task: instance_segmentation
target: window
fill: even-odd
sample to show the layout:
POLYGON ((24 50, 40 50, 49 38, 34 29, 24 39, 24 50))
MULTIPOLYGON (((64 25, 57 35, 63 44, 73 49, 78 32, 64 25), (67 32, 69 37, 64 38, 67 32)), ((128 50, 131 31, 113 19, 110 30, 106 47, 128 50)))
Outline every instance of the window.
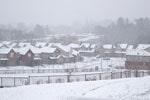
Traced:
POLYGON ((13 58, 14 56, 14 52, 11 52, 10 54, 10 58, 13 58))
POLYGON ((28 53, 27 57, 28 55, 29 59, 31 57, 31 53, 28 53))

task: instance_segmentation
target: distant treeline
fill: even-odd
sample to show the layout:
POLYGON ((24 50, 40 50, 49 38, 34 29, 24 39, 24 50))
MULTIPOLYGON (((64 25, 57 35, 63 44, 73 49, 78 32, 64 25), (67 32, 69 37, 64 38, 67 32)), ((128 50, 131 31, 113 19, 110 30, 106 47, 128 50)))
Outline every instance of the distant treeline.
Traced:
POLYGON ((0 41, 9 40, 30 40, 39 38, 46 37, 44 36, 50 33, 49 28, 50 27, 46 26, 38 25, 38 24, 31 27, 27 26, 26 27, 24 23, 20 23, 22 24, 19 24, 15 27, 11 25, 0 25, 0 41))
POLYGON ((104 37, 100 38, 100 41, 104 43, 112 43, 123 42, 132 44, 145 43, 150 43, 150 19, 148 18, 139 18, 133 21, 131 21, 127 18, 125 19, 121 17, 119 18, 118 18, 116 22, 111 22, 113 23, 106 27, 100 26, 100 25, 95 27, 94 31, 95 33, 103 36, 104 37))
POLYGON ((121 17, 116 20, 118 21, 111 21, 109 25, 105 26, 103 26, 99 23, 94 24, 90 23, 86 23, 85 25, 81 25, 65 26, 50 27, 47 25, 39 25, 39 24, 31 26, 28 26, 23 23, 18 24, 17 27, 6 25, 0 25, 0 41, 7 40, 30 40, 44 37, 50 34, 59 34, 64 33, 62 34, 73 33, 80 33, 78 34, 85 33, 94 33, 101 36, 102 37, 98 40, 96 40, 97 42, 102 43, 116 43, 121 42, 133 44, 146 43, 150 43, 150 19, 148 18, 140 18, 133 20, 135 21, 131 21, 127 18, 123 18, 121 17))

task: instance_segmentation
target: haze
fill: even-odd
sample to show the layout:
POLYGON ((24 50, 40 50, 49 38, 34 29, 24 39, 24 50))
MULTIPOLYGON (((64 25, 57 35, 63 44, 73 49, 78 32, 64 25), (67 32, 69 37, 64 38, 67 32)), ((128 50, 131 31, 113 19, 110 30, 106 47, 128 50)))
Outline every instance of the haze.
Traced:
POLYGON ((11 24, 18 23, 22 22, 28 24, 40 24, 59 25, 61 24, 66 25, 71 24, 76 22, 80 23, 84 23, 87 21, 99 21, 107 19, 113 20, 118 18, 119 17, 128 17, 129 19, 133 19, 141 17, 149 17, 150 15, 150 0, 0 0, 0 24, 11 24))

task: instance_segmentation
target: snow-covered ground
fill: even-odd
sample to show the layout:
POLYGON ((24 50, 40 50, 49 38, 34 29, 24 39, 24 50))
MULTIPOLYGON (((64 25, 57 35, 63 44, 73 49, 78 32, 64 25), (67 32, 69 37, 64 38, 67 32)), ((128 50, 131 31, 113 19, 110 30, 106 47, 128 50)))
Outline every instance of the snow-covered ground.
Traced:
POLYGON ((124 79, 110 80, 106 80, 82 82, 65 83, 55 84, 50 84, 36 85, 24 86, 12 88, 1 88, 0 91, 0 100, 150 100, 150 77, 143 77, 141 78, 134 78, 124 79), (86 98, 91 98, 92 99, 89 99, 86 98), (82 99, 80 99, 78 98, 82 98, 82 99), (83 99, 84 98, 85 98, 87 99, 83 99), (104 99, 99 99, 102 98, 104 99))
MULTIPOLYGON (((73 36, 78 38, 78 42, 79 41, 85 42, 88 41, 92 39, 96 39, 100 37, 99 36, 95 34, 91 33, 84 33, 80 34, 76 33, 71 33, 68 35, 73 36)), ((69 36, 65 34, 51 34, 53 35, 48 35, 44 38, 33 39, 36 40, 42 40, 43 42, 43 40, 47 41, 51 40, 55 38, 58 38, 64 36, 69 36)), ((74 42, 76 42, 75 40, 74 42)))
POLYGON ((58 65, 49 65, 37 66, 33 67, 23 66, 14 66, 0 67, 0 70, 21 70, 25 69, 23 70, 27 69, 25 70, 29 69, 27 70, 32 69, 39 69, 37 68, 44 69, 46 68, 51 69, 55 69, 70 68, 95 68, 97 65, 100 69, 101 67, 104 68, 109 68, 113 67, 111 68, 118 67, 124 67, 125 65, 125 60, 127 59, 123 58, 110 58, 110 60, 104 60, 103 58, 89 57, 91 58, 85 57, 83 62, 69 63, 64 64, 60 65, 56 64, 58 65))

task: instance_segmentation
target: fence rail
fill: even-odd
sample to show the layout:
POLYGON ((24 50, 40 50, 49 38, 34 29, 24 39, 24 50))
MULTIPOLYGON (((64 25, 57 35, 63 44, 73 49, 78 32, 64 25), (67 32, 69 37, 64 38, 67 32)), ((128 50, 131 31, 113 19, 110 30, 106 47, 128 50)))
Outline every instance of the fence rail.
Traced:
POLYGON ((93 72, 102 70, 105 71, 110 71, 110 68, 97 69, 93 68, 86 68, 83 67, 79 68, 65 68, 67 69, 64 68, 60 69, 62 68, 58 69, 53 69, 55 68, 51 69, 45 69, 47 68, 41 69, 15 69, 14 71, 14 69, 0 70, 0 74, 24 74, 39 73, 66 73, 67 70, 72 70, 74 72, 93 72))
POLYGON ((67 82, 82 81, 87 81, 102 80, 117 79, 124 78, 137 77, 141 77, 148 76, 150 75, 150 71, 136 70, 126 70, 126 71, 110 72, 102 72, 92 73, 94 72, 88 73, 69 73, 66 75, 56 75, 40 76, 35 76, 19 77, 1 77, 0 75, 0 85, 1 89, 3 87, 13 87, 25 85, 36 84, 53 83, 63 83, 67 82))

